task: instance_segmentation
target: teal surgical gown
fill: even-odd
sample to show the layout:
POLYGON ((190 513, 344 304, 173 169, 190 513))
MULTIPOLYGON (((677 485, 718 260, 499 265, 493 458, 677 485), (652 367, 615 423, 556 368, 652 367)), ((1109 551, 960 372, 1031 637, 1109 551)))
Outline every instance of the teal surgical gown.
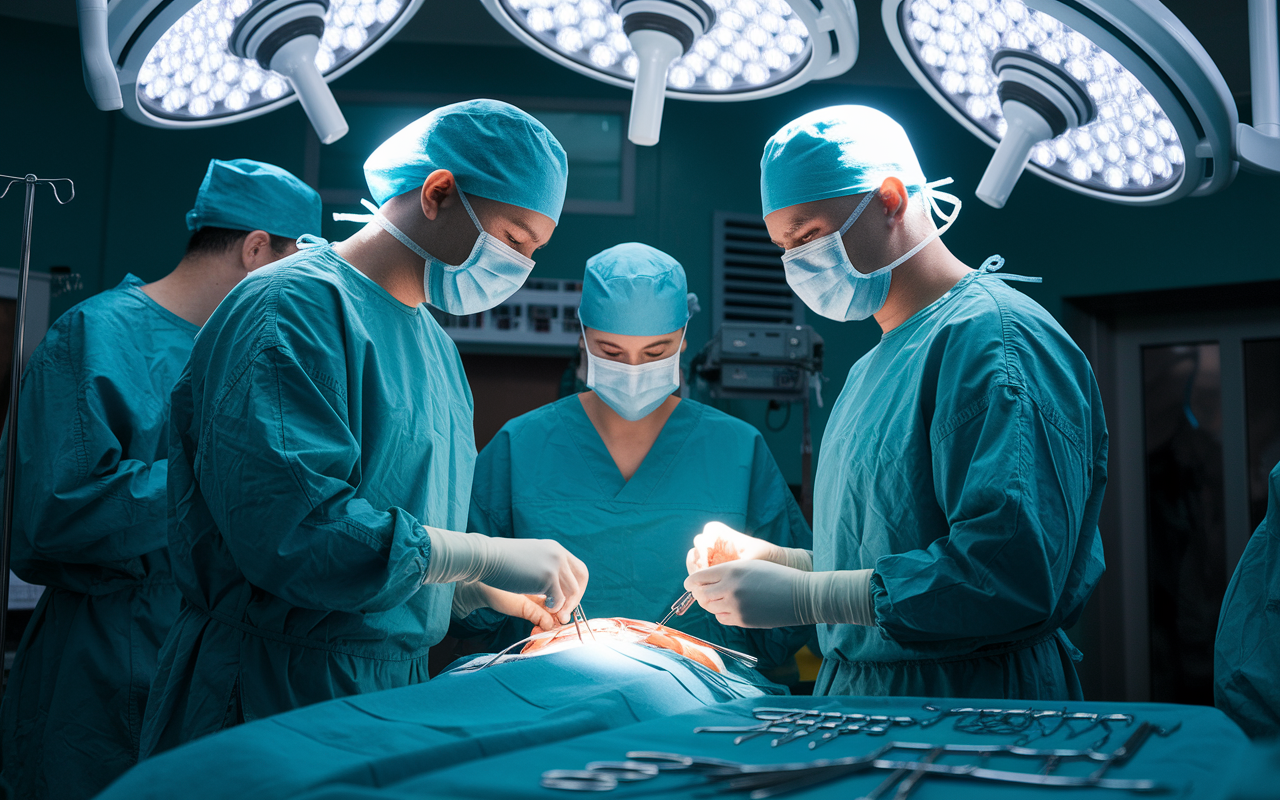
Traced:
POLYGON ((22 382, 18 432, 18 463, 12 551, 14 571, 25 581, 47 586, 20 643, 0 713, 4 779, 19 798, 88 798, 136 762, 143 716, 160 646, 178 610, 179 598, 168 563, 165 519, 169 393, 184 367, 198 328, 161 307, 140 290, 143 282, 130 274, 121 284, 76 306, 56 321, 30 360, 22 382))
POLYGON ((1223 601, 1215 643, 1214 683, 1215 705, 1234 719, 1251 738, 1259 739, 1280 737, 1280 464, 1270 472, 1267 515, 1251 538, 1238 564, 1223 601))
POLYGON ((424 306, 407 307, 345 261, 324 241, 304 236, 300 253, 255 272, 232 291, 205 325, 173 395, 169 483, 171 556, 183 606, 163 649, 143 732, 142 753, 151 754, 226 727, 320 701, 427 680, 427 651, 448 629, 453 585, 422 585, 430 557, 430 540, 422 525, 458 530, 464 528, 475 456, 471 394, 455 347, 424 306))
POLYGON ((816 691, 829 694, 1004 698, 1038 700, 1078 699, 1081 693, 1073 662, 1079 655, 1059 629, 1075 623, 1105 568, 1097 522, 1106 479, 1107 434, 1099 392, 1086 357, 1044 309, 994 276, 971 273, 942 297, 891 331, 853 367, 826 426, 815 484, 815 570, 871 569, 876 626, 819 625, 824 660, 816 691))
MULTIPOLYGON (((577 396, 571 396, 509 421, 481 453, 476 464, 469 529, 493 536, 557 539, 590 569, 590 582, 581 604, 592 617, 626 617, 657 622, 683 591, 687 555, 695 536, 707 522, 716 521, 787 547, 811 548, 811 533, 761 434, 753 426, 691 399, 679 402, 635 474, 625 481, 577 396)), ((812 628, 784 628, 771 631, 726 627, 696 604, 684 616, 673 618, 669 625, 697 637, 757 656, 765 668, 782 665, 804 644, 812 628)), ((506 645, 528 633, 529 623, 512 621, 505 624, 498 645, 506 645)))

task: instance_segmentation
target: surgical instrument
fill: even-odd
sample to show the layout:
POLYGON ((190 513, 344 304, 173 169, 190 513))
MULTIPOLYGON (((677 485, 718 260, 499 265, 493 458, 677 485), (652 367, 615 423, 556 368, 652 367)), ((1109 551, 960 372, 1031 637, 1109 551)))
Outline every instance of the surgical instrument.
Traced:
POLYGON ((660 627, 665 626, 673 616, 682 616, 694 604, 694 598, 691 592, 685 591, 672 605, 669 611, 658 624, 660 627))

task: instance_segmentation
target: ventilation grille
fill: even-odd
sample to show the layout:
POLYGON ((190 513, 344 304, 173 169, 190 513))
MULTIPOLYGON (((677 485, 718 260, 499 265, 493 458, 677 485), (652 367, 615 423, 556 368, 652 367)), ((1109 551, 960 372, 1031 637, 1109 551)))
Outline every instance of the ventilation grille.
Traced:
POLYGON ((781 258, 782 250, 771 241, 763 219, 753 215, 716 211, 714 220, 713 269, 713 330, 728 322, 804 324, 804 305, 787 285, 781 258))

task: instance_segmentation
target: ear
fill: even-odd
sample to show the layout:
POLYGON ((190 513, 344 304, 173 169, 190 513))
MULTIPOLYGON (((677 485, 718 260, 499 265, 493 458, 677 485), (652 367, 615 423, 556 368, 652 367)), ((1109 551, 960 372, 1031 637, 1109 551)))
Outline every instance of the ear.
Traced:
POLYGON ((437 217, 446 199, 456 192, 456 183, 451 172, 443 169, 438 169, 430 174, 423 183, 420 194, 420 201, 422 210, 427 219, 434 221, 437 217))
POLYGON ((680 353, 684 353, 687 350, 689 343, 686 337, 682 342, 680 349, 680 353))
POLYGON ((902 181, 896 177, 888 177, 883 181, 879 190, 881 201, 884 207, 884 212, 887 217, 902 219, 908 205, 908 193, 902 181))
POLYGON ((248 233, 242 243, 240 255, 242 267, 247 271, 251 271, 276 259, 271 248, 271 241, 268 233, 261 230, 255 230, 248 233))

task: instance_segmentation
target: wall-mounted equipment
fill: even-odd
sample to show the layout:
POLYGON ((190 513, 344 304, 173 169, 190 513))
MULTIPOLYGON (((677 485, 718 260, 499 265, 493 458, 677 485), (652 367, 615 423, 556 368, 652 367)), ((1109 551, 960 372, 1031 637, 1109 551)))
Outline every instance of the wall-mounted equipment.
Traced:
POLYGON ((151 126, 181 129, 229 124, 264 114, 299 99, 321 142, 330 143, 345 134, 348 128, 327 84, 345 73, 381 47, 414 15, 423 0, 112 0, 77 0, 86 86, 100 110, 122 109, 131 119, 151 126))
POLYGON ((858 47, 857 20, 853 0, 572 0, 481 0, 493 16, 520 41, 562 65, 593 78, 633 90, 629 137, 637 145, 654 145, 658 140, 665 97, 704 101, 736 101, 766 97, 791 90, 811 80, 833 77, 847 71, 856 59, 858 47))
POLYGON ((1241 126, 1228 85, 1203 47, 1168 9, 1154 0, 882 0, 882 21, 897 53, 921 86, 953 117, 996 151, 976 194, 980 200, 1001 208, 1024 168, 1072 191, 1117 203, 1153 205, 1214 193, 1229 185, 1239 167, 1280 174, 1280 54, 1277 43, 1276 0, 1249 0, 1254 124, 1241 126))
POLYGON ((459 345, 474 344, 506 346, 514 350, 530 347, 551 347, 577 350, 581 329, 577 314, 582 292, 582 281, 543 279, 530 279, 505 302, 490 310, 471 315, 453 316, 431 307, 430 311, 453 341, 459 345))
POLYGON ((762 323, 730 323, 726 322, 690 363, 690 375, 696 375, 699 386, 705 386, 711 397, 719 399, 753 399, 767 401, 771 410, 798 403, 802 406, 801 475, 801 506, 807 520, 812 518, 812 442, 810 412, 810 393, 816 393, 820 406, 824 341, 811 326, 762 323))

